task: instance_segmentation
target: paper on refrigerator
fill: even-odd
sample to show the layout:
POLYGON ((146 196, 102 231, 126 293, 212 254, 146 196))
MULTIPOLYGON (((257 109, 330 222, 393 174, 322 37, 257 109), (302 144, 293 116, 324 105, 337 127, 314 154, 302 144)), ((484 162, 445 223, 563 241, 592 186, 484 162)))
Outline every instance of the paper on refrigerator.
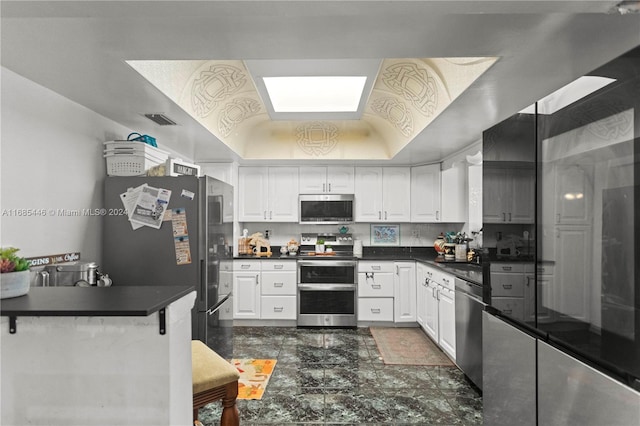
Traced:
POLYGON ((146 183, 136 188, 130 189, 125 193, 120 195, 125 207, 129 213, 129 219, 134 230, 142 226, 149 226, 158 229, 160 228, 171 196, 171 191, 166 189, 150 187, 146 183))

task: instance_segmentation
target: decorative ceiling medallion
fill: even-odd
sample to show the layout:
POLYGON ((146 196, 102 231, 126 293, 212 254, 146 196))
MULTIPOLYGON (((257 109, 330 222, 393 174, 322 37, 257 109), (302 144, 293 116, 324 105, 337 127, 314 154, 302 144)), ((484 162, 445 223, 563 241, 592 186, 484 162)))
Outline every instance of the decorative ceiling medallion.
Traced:
POLYGON ((388 121, 393 125, 406 137, 410 137, 413 132, 413 117, 410 111, 405 104, 392 97, 387 97, 373 100, 370 106, 374 112, 388 121))
POLYGON ((247 82, 247 75, 242 69, 227 65, 212 65, 209 69, 201 72, 199 76, 193 83, 191 94, 192 106, 196 114, 201 117, 206 117, 217 107, 218 103, 226 99, 231 95, 241 89, 243 85, 247 82))
POLYGON ((438 104, 438 99, 435 81, 424 68, 419 68, 416 64, 406 62, 392 65, 382 72, 383 77, 382 80, 389 89, 402 96, 413 104, 419 111, 428 116, 432 115, 436 111, 438 104))
POLYGON ((304 152, 310 155, 317 156, 326 155, 334 149, 338 141, 338 128, 334 124, 327 122, 314 122, 301 125, 296 128, 297 143, 304 152))
POLYGON ((261 109, 261 103, 255 99, 247 98, 237 98, 226 104, 220 113, 218 120, 218 127, 223 137, 229 136, 236 127, 246 119, 259 113, 261 109))

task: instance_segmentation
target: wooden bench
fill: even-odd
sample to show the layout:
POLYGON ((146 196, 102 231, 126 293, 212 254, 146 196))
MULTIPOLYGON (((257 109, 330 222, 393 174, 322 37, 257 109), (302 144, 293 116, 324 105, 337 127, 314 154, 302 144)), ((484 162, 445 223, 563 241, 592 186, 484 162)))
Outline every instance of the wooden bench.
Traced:
POLYGON ((194 424, 201 424, 198 419, 198 410, 213 401, 221 400, 223 408, 220 426, 239 426, 239 415, 236 403, 238 392, 238 382, 239 374, 236 368, 199 340, 192 340, 192 367, 193 389, 193 414, 194 424))

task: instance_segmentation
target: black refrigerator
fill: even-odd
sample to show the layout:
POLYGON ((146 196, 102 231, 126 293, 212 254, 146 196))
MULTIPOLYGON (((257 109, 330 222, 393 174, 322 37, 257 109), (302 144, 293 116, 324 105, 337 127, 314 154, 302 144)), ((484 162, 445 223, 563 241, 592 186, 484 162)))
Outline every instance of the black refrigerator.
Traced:
POLYGON ((106 177, 104 196, 106 214, 104 218, 103 259, 104 269, 109 271, 114 286, 177 285, 192 285, 198 294, 192 313, 192 338, 201 340, 223 357, 230 357, 232 349, 231 285, 221 271, 222 266, 231 262, 233 255, 233 186, 210 177, 181 176, 177 177, 106 177))

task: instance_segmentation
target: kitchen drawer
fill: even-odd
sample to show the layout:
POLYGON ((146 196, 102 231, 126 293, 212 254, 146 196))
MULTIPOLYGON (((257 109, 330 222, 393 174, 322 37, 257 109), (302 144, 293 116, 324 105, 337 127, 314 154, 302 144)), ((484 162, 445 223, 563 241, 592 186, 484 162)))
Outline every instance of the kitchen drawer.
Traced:
POLYGON ((295 272, 266 272, 262 271, 262 282, 261 289, 262 295, 296 295, 296 276, 295 272))
MULTIPOLYGON (((220 320, 233 320, 233 296, 231 296, 220 308, 218 311, 220 320)), ((221 296, 218 301, 222 300, 225 296, 221 296)))
POLYGON ((261 319, 278 319, 295 320, 297 316, 296 296, 263 296, 261 299, 261 319))
POLYGON ((394 302, 394 298, 358 298, 358 321, 394 321, 394 312, 393 308, 394 302))
POLYGON ((554 265, 550 264, 541 264, 537 266, 537 271, 539 275, 553 275, 554 273, 554 265))
POLYGON ((226 271, 228 272, 233 270, 233 261, 229 260, 219 261, 220 271, 226 271))
POLYGON ((261 271, 261 262, 258 260, 233 260, 233 271, 261 271))
POLYGON ((261 269, 264 273, 264 271, 296 271, 296 260, 282 261, 276 261, 272 260, 270 261, 261 261, 261 269))
POLYGON ((492 297, 492 306, 499 310, 509 317, 520 320, 524 320, 524 298, 502 297, 492 297))
POLYGON ((491 274, 491 283, 492 297, 500 296, 513 297, 524 297, 524 286, 526 279, 525 275, 517 274, 491 274))
POLYGON ((219 278, 219 284, 218 295, 224 295, 228 294, 232 292, 233 286, 233 273, 230 271, 221 271, 219 278))
POLYGON ((491 273, 499 272, 514 273, 525 273, 525 263, 503 263, 497 262, 495 263, 491 263, 490 268, 491 273))
POLYGON ((385 262, 363 261, 359 261, 357 269, 359 273, 362 272, 385 272, 394 273, 394 262, 385 262))
POLYGON ((358 297, 394 297, 394 275, 391 273, 378 273, 372 272, 362 273, 358 273, 358 297))

